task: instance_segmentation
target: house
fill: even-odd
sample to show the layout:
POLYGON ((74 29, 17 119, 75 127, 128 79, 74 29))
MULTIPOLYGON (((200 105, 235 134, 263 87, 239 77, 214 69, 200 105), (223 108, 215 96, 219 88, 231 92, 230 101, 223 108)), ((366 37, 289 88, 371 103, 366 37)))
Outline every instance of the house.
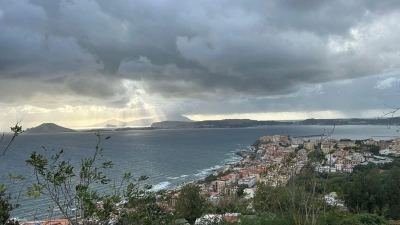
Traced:
POLYGON ((251 188, 252 187, 256 184, 257 180, 258 179, 254 176, 247 176, 249 177, 242 178, 238 180, 238 185, 249 185, 247 186, 251 188))
POLYGON ((379 154, 384 155, 388 155, 392 153, 392 151, 388 149, 382 149, 384 150, 380 150, 379 153, 379 154))
POLYGON ((271 141, 271 137, 269 136, 264 136, 260 138, 260 141, 264 143, 270 142, 271 141))
POLYGON ((336 160, 336 157, 333 156, 333 154, 328 154, 325 156, 326 162, 327 164, 331 165, 335 164, 336 160))
POLYGON ((344 164, 342 171, 345 172, 352 173, 353 171, 353 166, 350 164, 346 164, 345 166, 344 164))
POLYGON ((363 162, 365 161, 365 157, 360 153, 353 153, 352 156, 352 160, 355 161, 359 162, 363 162))
POLYGON ((338 143, 337 144, 338 148, 352 147, 356 145, 349 139, 340 139, 338 143))
POLYGON ((336 171, 342 171, 343 167, 343 164, 337 164, 339 163, 335 164, 335 167, 336 171))
POLYGON ((381 149, 385 149, 389 147, 390 146, 392 142, 390 141, 381 140, 377 142, 375 142, 375 145, 379 146, 381 149))
POLYGON ((314 142, 310 141, 308 142, 304 142, 304 149, 309 150, 314 150, 314 142))
POLYGON ((329 142, 324 142, 321 144, 321 148, 322 152, 326 154, 330 152, 333 148, 333 144, 329 142))
POLYGON ((239 218, 241 214, 239 213, 225 213, 223 216, 223 221, 232 223, 236 223, 240 222, 240 218, 239 218))
POLYGON ((316 166, 315 169, 316 172, 332 172, 332 173, 336 172, 336 168, 335 167, 325 166, 316 166))
POLYGON ((207 214, 201 217, 196 219, 195 224, 196 225, 211 225, 218 224, 222 221, 223 217, 222 215, 216 214, 207 214))

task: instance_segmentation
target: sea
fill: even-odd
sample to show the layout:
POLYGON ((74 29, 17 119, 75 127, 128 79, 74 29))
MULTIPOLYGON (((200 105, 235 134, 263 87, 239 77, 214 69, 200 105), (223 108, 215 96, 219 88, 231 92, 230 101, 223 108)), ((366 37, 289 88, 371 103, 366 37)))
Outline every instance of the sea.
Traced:
MULTIPOLYGON (((110 161, 114 162, 114 167, 105 171, 105 175, 117 182, 121 180, 124 173, 129 172, 136 178, 142 175, 148 176, 147 184, 153 185, 153 190, 172 189, 186 183, 201 179, 212 173, 220 167, 240 161, 240 157, 234 153, 243 150, 250 150, 253 142, 263 136, 270 135, 310 136, 324 134, 330 134, 329 138, 337 139, 346 138, 357 140, 373 138, 375 140, 387 140, 397 138, 400 134, 396 127, 365 125, 315 126, 291 125, 289 126, 265 126, 246 128, 213 129, 157 130, 105 131, 99 133, 104 137, 111 136, 109 140, 102 140, 99 145, 103 150, 103 156, 98 159, 102 161, 110 161)), ((94 132, 85 132, 81 131, 70 133, 54 133, 42 134, 24 133, 18 136, 3 157, 0 157, 0 175, 5 176, 10 173, 14 175, 22 175, 28 178, 32 173, 32 169, 27 166, 25 162, 33 151, 43 154, 45 148, 49 156, 62 148, 72 163, 78 163, 82 158, 91 156, 97 143, 97 138, 94 132)), ((19 202, 21 206, 12 212, 12 216, 32 220, 36 218, 41 219, 46 219, 50 216, 57 216, 57 212, 49 199, 43 196, 36 198, 26 196, 26 187, 22 181, 17 181, 13 184, 9 183, 7 179, 1 178, 1 183, 6 184, 13 196, 22 193, 19 202)), ((4 145, 11 136, 7 135, 0 145, 0 150, 4 149, 4 145)), ((109 190, 109 185, 98 187, 100 192, 109 190)), ((312 138, 322 138, 317 136, 312 138)))

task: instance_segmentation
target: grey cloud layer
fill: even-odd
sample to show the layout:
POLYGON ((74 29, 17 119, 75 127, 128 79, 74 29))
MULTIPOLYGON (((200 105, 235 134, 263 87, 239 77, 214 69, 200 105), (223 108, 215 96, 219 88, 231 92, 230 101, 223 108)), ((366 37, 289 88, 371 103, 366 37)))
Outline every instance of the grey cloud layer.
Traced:
MULTIPOLYGON (((252 97, 262 98, 295 94, 302 90, 303 86, 384 74, 398 73, 400 66, 400 24, 399 1, 356 0, 352 1, 300 1, 294 0, 272 1, 253 0, 207 1, 105 0, 90 1, 86 0, 0 0, 0 70, 1 102, 31 101, 26 95, 32 96, 47 95, 64 97, 71 104, 81 104, 86 101, 102 102, 107 105, 122 106, 129 102, 131 92, 124 85, 123 79, 139 82, 146 91, 165 98, 188 99, 204 99, 216 101, 252 97), (23 87, 23 91, 10 94, 10 90, 23 87)), ((279 105, 269 100, 270 105, 279 105)), ((258 103, 250 101, 249 106, 258 103)))

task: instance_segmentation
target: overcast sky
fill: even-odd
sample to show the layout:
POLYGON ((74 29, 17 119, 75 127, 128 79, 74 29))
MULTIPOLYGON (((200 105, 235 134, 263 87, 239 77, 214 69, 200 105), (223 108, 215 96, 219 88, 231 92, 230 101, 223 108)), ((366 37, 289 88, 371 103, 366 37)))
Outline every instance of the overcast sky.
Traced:
POLYGON ((269 0, 200 0, 196 1, 162 0, 0 0, 0 131, 10 126, 19 118, 26 127, 48 122, 54 122, 67 127, 86 126, 112 118, 126 121, 166 114, 181 114, 195 120, 230 118, 246 118, 263 120, 350 117, 376 117, 389 110, 385 105, 400 107, 400 1, 352 0, 335 1, 319 0, 269 0))

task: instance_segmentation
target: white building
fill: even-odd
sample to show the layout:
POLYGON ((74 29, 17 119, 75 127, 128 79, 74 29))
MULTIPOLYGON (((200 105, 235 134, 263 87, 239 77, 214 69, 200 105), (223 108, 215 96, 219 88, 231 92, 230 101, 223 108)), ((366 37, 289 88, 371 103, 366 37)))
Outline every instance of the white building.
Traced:
POLYGON ((336 168, 335 167, 325 166, 316 166, 315 169, 316 172, 329 172, 334 173, 336 172, 336 168))
POLYGON ((214 214, 207 214, 203 216, 197 219, 196 218, 195 224, 198 225, 210 225, 219 224, 222 220, 222 215, 214 214))
POLYGON ((388 149, 382 149, 384 150, 380 150, 379 153, 379 154, 383 155, 387 155, 392 154, 392 151, 388 149))
POLYGON ((336 160, 336 157, 332 155, 334 154, 328 154, 324 157, 326 158, 326 163, 330 165, 331 165, 335 164, 336 160))
POLYGON ((360 153, 353 153, 352 158, 352 160, 360 162, 364 162, 365 161, 365 157, 360 153))
POLYGON ((238 185, 246 184, 250 188, 254 186, 256 184, 257 180, 256 176, 249 176, 238 180, 238 185))
POLYGON ((335 164, 335 167, 336 171, 342 171, 343 167, 343 164, 335 164))

